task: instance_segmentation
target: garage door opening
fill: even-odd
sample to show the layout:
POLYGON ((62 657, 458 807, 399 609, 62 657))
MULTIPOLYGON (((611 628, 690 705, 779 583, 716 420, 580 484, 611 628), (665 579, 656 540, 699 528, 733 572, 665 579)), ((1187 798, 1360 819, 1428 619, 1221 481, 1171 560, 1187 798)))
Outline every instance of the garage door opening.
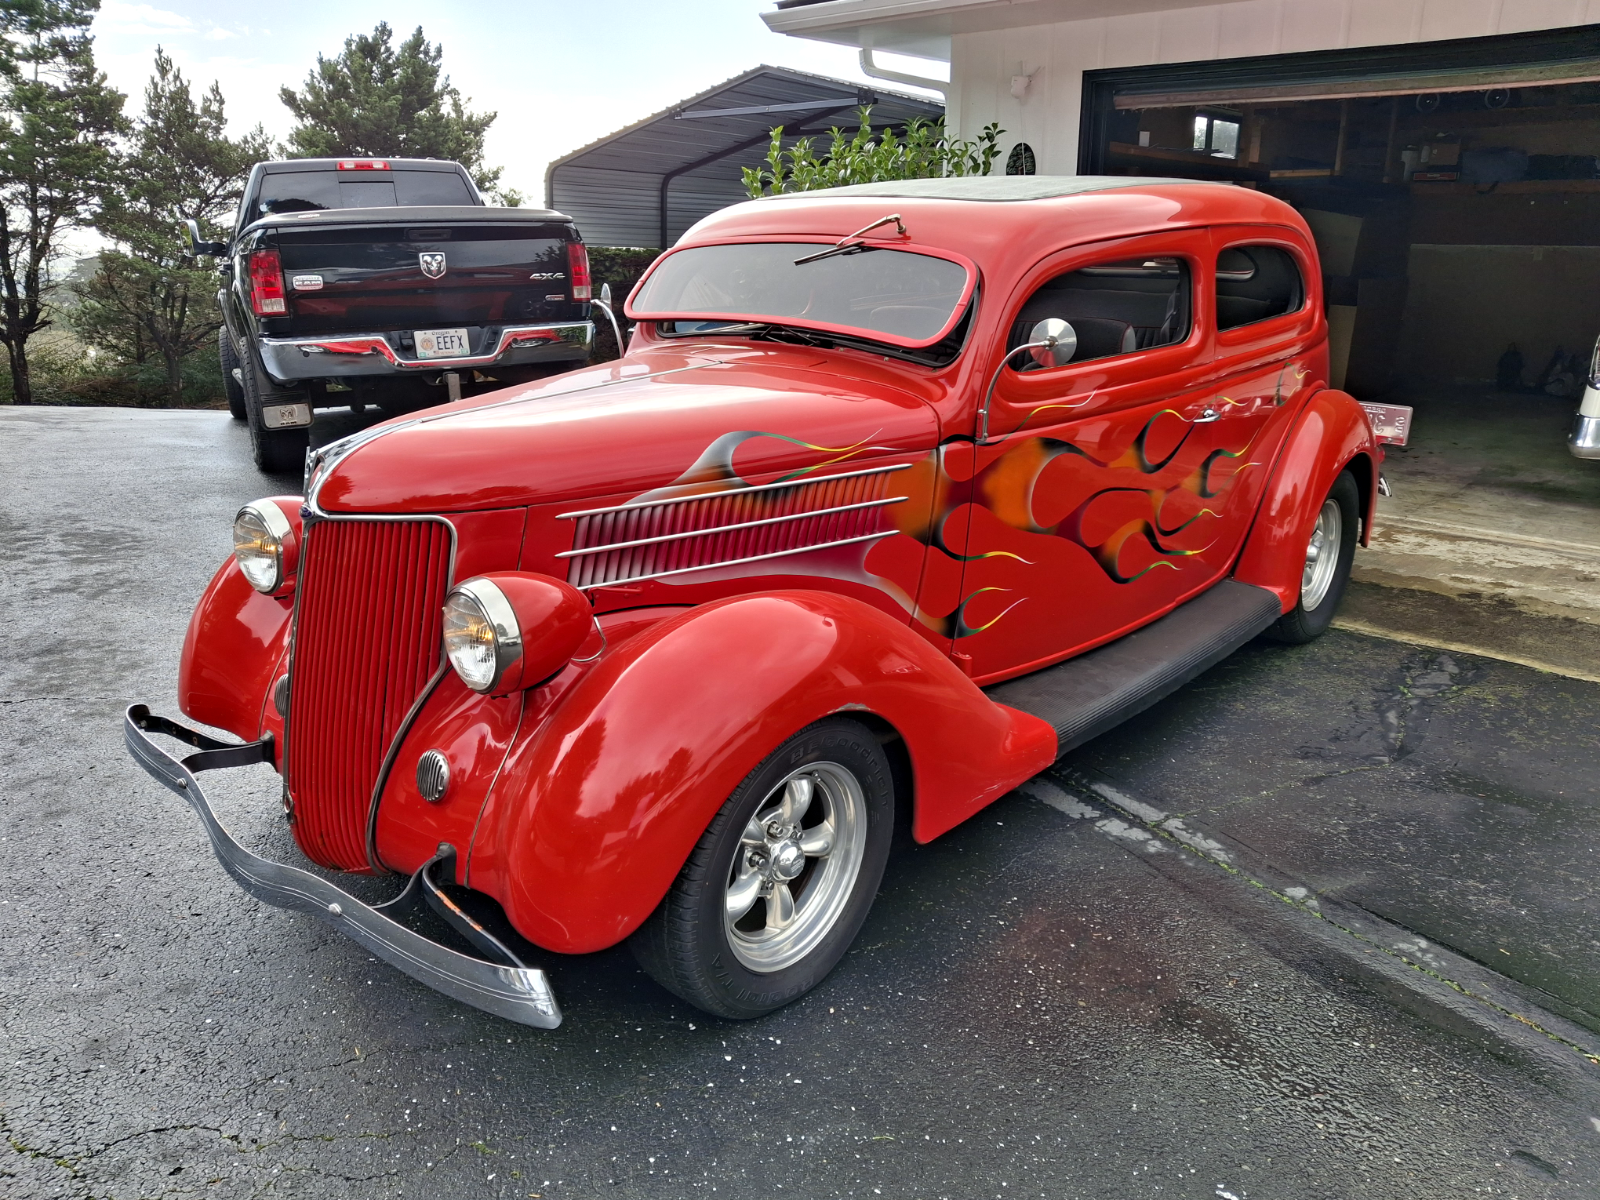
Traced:
POLYGON ((1512 564, 1499 552, 1463 543, 1454 575, 1470 591, 1477 559, 1494 558, 1496 572, 1546 572, 1547 598, 1559 606, 1581 591, 1600 621, 1600 470, 1567 454, 1565 442, 1600 327, 1600 28, 1396 49, 1405 53, 1303 55, 1101 73, 1087 81, 1082 170, 1093 173, 1204 178, 1255 188, 1289 202, 1307 219, 1320 249, 1330 330, 1331 382, 1364 400, 1412 405, 1416 410, 1411 447, 1390 457, 1399 515, 1412 524, 1533 539, 1512 564), (1544 542, 1592 548, 1582 562, 1555 564, 1544 542))

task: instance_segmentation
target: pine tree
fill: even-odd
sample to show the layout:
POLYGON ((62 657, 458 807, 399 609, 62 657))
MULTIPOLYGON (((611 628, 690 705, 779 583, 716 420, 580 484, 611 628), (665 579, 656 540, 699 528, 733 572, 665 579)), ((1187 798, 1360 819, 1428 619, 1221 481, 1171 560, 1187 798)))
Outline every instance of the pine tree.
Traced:
POLYGON ((111 88, 94 64, 90 28, 100 0, 3 0, 0 4, 0 338, 9 359, 14 403, 32 404, 33 395, 28 353, 29 339, 51 325, 48 302, 53 267, 64 234, 90 224, 115 183, 115 135, 127 126, 121 110, 125 97, 111 88))
POLYGON ((462 162, 482 190, 494 188, 502 169, 483 166, 484 136, 497 114, 467 112, 460 92, 441 73, 442 47, 427 43, 420 25, 396 50, 389 25, 381 21, 371 34, 347 37, 342 53, 332 60, 319 56, 300 93, 284 86, 279 97, 300 123, 290 133, 286 148, 290 155, 306 157, 430 157, 462 162))
POLYGON ((269 140, 259 127, 238 140, 227 136, 224 99, 216 82, 198 99, 170 58, 158 46, 143 109, 122 166, 123 185, 106 202, 95 226, 119 247, 101 255, 98 273, 79 290, 80 303, 73 322, 83 338, 125 359, 141 362, 147 353, 161 356, 170 403, 181 403, 184 360, 213 340, 222 319, 214 300, 218 276, 209 261, 204 267, 190 255, 185 220, 195 220, 206 238, 227 238, 222 223, 235 209, 252 164, 270 154, 269 140))

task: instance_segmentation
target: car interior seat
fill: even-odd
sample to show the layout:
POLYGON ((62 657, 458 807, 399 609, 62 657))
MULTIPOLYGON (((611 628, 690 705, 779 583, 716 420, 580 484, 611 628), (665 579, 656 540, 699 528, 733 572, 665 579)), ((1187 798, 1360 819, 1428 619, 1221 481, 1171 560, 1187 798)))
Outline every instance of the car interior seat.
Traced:
MULTIPOLYGON (((1070 360, 1073 364, 1178 342, 1188 336, 1188 271, 1178 259, 1158 259, 1109 264, 1068 273, 1046 282, 1027 300, 1010 330, 1008 349, 1025 345, 1038 321, 1053 317, 1068 321, 1078 335, 1078 347, 1070 360)), ((1044 369, 1030 358, 1025 358, 1017 370, 1044 369)))

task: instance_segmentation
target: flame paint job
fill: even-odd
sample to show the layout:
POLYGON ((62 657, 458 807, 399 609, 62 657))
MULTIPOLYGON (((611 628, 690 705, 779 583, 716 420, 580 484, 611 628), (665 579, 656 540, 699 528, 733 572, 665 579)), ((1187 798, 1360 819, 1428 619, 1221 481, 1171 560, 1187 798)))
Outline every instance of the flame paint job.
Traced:
MULTIPOLYGON (((377 819, 378 853, 389 868, 411 871, 448 840, 461 849, 462 880, 498 898, 520 932, 552 950, 594 950, 622 939, 654 907, 724 797, 787 735, 833 711, 869 712, 903 737, 913 766, 914 836, 934 838, 1049 762, 1055 736, 1043 722, 990 702, 977 688, 1081 652, 1149 622, 1228 575, 1270 587, 1292 608, 1314 509, 1342 467, 1364 474, 1369 516, 1378 456, 1358 404, 1327 388, 1327 334, 1314 246, 1302 219, 1276 200, 1237 187, 1142 187, 1007 205, 897 198, 912 241, 964 255, 980 266, 983 285, 965 351, 947 367, 930 368, 850 349, 701 336, 671 339, 642 324, 622 361, 459 402, 396 422, 327 469, 317 499, 329 515, 445 514, 459 529, 457 579, 492 570, 565 575, 575 534, 570 512, 893 466, 888 537, 663 578, 603 585, 587 593, 603 630, 550 683, 510 697, 476 697, 448 675, 399 749, 377 819), (1279 244, 1300 262, 1308 292, 1300 312, 1219 333, 1209 287, 1195 286, 1191 335, 1183 343, 1036 372, 1003 371, 994 393, 988 444, 975 444, 976 413, 1022 305, 1043 281, 1088 263, 1154 254, 1184 258, 1195 281, 1211 279, 1218 250, 1243 242, 1279 244), (452 765, 451 791, 435 806, 416 794, 415 763, 426 749, 442 748, 452 765)), ((200 602, 185 650, 183 711, 246 737, 280 728, 265 694, 283 666, 289 606, 251 592, 229 563, 200 602)), ((684 243, 782 235, 835 239, 882 215, 884 200, 820 195, 738 205, 700 223, 684 243)))

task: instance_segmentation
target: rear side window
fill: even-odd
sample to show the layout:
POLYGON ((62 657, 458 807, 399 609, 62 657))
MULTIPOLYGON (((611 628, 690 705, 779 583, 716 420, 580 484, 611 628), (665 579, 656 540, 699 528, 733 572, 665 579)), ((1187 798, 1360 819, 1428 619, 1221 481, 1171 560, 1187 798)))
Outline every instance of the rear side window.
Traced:
MULTIPOLYGON (((1077 347, 1065 366, 1182 342, 1188 337, 1191 315, 1191 289, 1189 268, 1183 260, 1171 256, 1113 261, 1079 269, 1048 281, 1031 295, 1012 324, 1007 346, 1012 350, 1033 340, 1029 335, 1039 322, 1054 318, 1071 324, 1077 347)), ((1046 368, 1030 356, 1020 355, 1012 363, 1023 372, 1046 368)))
POLYGON ((399 170, 388 176, 369 172, 350 173, 331 170, 266 173, 261 178, 261 187, 246 221, 254 221, 263 215, 345 208, 409 206, 464 206, 478 203, 464 178, 455 172, 399 170))
POLYGON ((1219 330, 1229 330, 1298 311, 1304 306, 1306 291, 1303 278, 1294 257, 1280 247, 1264 245, 1248 245, 1226 249, 1219 254, 1216 276, 1217 325, 1219 330))

